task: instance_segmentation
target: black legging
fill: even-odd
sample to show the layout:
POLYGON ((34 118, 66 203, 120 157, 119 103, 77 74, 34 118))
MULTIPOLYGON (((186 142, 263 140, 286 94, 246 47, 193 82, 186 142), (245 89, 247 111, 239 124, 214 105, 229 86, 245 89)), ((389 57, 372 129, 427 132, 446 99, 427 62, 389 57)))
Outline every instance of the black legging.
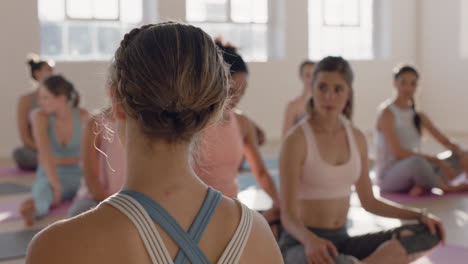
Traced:
MULTIPOLYGON (((407 225, 384 231, 351 237, 348 235, 346 227, 330 230, 311 228, 308 229, 319 237, 329 240, 335 245, 340 255, 334 259, 336 264, 342 264, 353 263, 351 256, 361 260, 371 255, 380 245, 389 240, 395 235, 409 255, 426 251, 436 246, 440 241, 440 236, 431 234, 425 225, 419 224, 407 225), (413 235, 401 237, 398 235, 404 230, 413 231, 413 235)), ((300 264, 307 263, 304 250, 304 246, 298 241, 285 231, 283 231, 280 236, 279 245, 283 255, 286 264, 291 263, 300 264)))

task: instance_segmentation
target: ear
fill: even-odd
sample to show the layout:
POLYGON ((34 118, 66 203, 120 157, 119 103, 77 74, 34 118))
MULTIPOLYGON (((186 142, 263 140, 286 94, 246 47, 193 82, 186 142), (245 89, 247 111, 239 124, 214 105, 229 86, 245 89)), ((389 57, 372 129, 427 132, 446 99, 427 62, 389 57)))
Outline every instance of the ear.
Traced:
POLYGON ((395 79, 394 78, 393 83, 394 88, 397 88, 397 80, 395 79))
POLYGON ((112 108, 112 112, 115 120, 125 120, 126 118, 126 116, 123 108, 122 107, 120 101, 119 103, 116 97, 116 89, 117 89, 115 85, 110 85, 109 87, 111 102, 112 108))

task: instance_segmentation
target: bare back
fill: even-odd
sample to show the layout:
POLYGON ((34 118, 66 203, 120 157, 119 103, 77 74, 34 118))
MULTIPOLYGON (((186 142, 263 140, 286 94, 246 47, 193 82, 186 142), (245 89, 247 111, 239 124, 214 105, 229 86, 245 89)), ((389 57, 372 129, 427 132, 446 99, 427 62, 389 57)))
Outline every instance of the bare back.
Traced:
MULTIPOLYGON (((137 230, 129 219, 115 208, 102 203, 98 208, 82 215, 54 225, 36 237, 28 255, 28 263, 152 263, 137 230), (57 257, 51 258, 56 252, 63 252, 57 257), (59 242, 74 237, 65 244, 59 242), (44 262, 38 261, 42 255, 44 262), (47 256, 47 250, 52 250, 49 255, 47 256), (46 249, 42 249, 47 244, 46 249)), ((205 231, 198 245, 209 261, 214 263, 218 260, 231 239, 239 223, 241 214, 238 204, 231 199, 224 197, 221 201, 205 231)), ((252 229, 247 243, 241 258, 241 263, 282 263, 281 256, 268 226, 260 215, 255 214, 252 229), (264 256, 260 252, 265 252, 264 256)), ((184 229, 188 230, 203 200, 206 187, 199 183, 196 188, 187 184, 183 186, 158 201, 177 221, 184 229)), ((172 259, 176 256, 179 248, 169 236, 156 224, 157 228, 172 259)))

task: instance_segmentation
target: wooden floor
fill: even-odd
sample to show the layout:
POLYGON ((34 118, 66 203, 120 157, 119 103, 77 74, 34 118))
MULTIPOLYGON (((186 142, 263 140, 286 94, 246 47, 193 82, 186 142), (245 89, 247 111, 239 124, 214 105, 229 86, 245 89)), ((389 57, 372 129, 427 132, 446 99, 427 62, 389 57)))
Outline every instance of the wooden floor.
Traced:
MULTIPOLYGON (((447 235, 447 244, 457 246, 468 248, 468 195, 467 197, 447 198, 442 198, 437 200, 425 201, 412 204, 410 205, 421 208, 428 208, 428 210, 438 216, 443 220, 447 235)), ((350 217, 351 226, 350 231, 351 234, 358 234, 393 227, 401 224, 399 220, 389 219, 374 216, 367 213, 361 208, 357 199, 353 196, 350 217)), ((10 222, 0 223, 0 232, 24 230, 22 222, 18 221, 10 222)), ((14 178, 0 178, 0 182, 12 182, 32 185, 34 179, 34 175, 29 176, 22 176, 14 178)), ((46 217, 38 222, 33 228, 44 227, 62 218, 60 217, 46 217)), ((265 155, 272 157, 276 156, 278 149, 278 143, 264 148, 265 155)), ((0 202, 12 200, 28 198, 28 194, 22 194, 20 195, 14 195, 0 196, 0 202)), ((0 262, 0 264, 15 264, 24 263, 24 259, 18 259, 16 260, 0 262)), ((246 204, 253 204, 252 197, 248 195, 241 198, 247 199, 246 204)), ((421 259, 416 263, 421 264, 432 264, 425 259, 421 259)), ((10 163, 7 161, 0 161, 3 165, 10 163)))

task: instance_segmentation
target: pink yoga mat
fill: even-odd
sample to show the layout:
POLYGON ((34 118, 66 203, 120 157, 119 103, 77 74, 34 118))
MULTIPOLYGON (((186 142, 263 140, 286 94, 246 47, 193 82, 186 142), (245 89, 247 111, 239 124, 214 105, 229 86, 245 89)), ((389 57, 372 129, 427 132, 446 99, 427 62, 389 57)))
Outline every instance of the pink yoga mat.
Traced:
POLYGON ((11 177, 22 176, 30 176, 35 175, 35 172, 33 171, 24 171, 14 167, 9 167, 11 168, 5 167, 0 167, 0 178, 6 177, 5 178, 11 177))
POLYGON ((436 199, 444 198, 463 197, 468 197, 468 192, 463 192, 451 193, 440 195, 432 193, 417 197, 414 197, 407 194, 399 193, 395 193, 381 192, 380 194, 383 198, 399 203, 403 204, 416 202, 421 201, 426 201, 436 199))
MULTIPOLYGON (((445 194, 439 194, 431 193, 421 196, 417 197, 413 197, 407 194, 401 193, 396 193, 384 192, 380 191, 380 195, 384 198, 398 203, 410 203, 414 202, 432 200, 434 199, 447 198, 468 196, 468 191, 464 192, 451 193, 445 194)), ((468 184, 468 178, 463 174, 451 181, 451 185, 454 186, 464 184, 468 184)))
POLYGON ((420 259, 414 263, 435 264, 464 264, 468 263, 468 248, 464 248, 456 246, 447 246, 443 247, 439 247, 437 248, 427 256, 420 259))
MULTIPOLYGON (((23 201, 14 200, 14 201, 1 202, 0 205, 0 223, 3 222, 12 221, 16 221, 21 219, 20 208, 20 206, 23 201)), ((70 207, 71 203, 71 201, 66 201, 62 203, 62 204, 55 208, 53 208, 49 211, 48 215, 53 216, 67 215, 69 207, 70 207)))

